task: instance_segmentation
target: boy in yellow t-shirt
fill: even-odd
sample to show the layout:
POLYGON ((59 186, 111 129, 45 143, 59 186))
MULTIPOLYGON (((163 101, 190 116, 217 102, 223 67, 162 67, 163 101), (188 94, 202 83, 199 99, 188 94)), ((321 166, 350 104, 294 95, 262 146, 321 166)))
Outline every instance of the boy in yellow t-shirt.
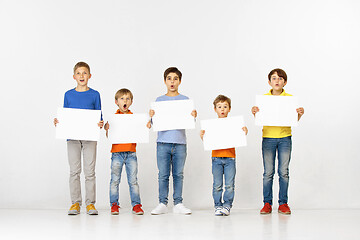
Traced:
MULTIPOLYGON (((235 160, 236 157, 235 152, 235 148, 231 148, 227 149, 213 150, 212 153, 212 163, 213 185, 213 196, 215 208, 215 216, 229 216, 234 197, 236 167, 235 160), (225 178, 225 190, 223 198, 224 201, 222 201, 223 184, 223 178, 225 178)), ((226 118, 231 109, 231 99, 223 95, 218 95, 214 101, 214 109, 217 114, 219 118, 226 118)), ((202 140, 205 133, 205 130, 201 130, 200 135, 202 140)), ((243 127, 243 131, 247 134, 248 130, 246 127, 243 127)))
MULTIPOLYGON (((272 212, 272 201, 273 195, 272 190, 273 182, 273 178, 275 171, 275 164, 276 150, 278 153, 278 164, 279 186, 279 205, 278 212, 284 214, 291 214, 291 211, 287 203, 288 201, 289 167, 292 147, 291 131, 291 127, 271 126, 263 126, 263 133, 262 150, 264 170, 263 179, 263 198, 264 206, 259 213, 264 214, 268 214, 272 212)), ((278 68, 272 70, 268 75, 268 82, 272 89, 266 95, 289 96, 293 96, 285 92, 284 87, 287 83, 287 76, 284 70, 278 68)), ((304 109, 301 107, 296 110, 298 114, 298 121, 304 113, 304 109)), ((252 109, 253 116, 254 115, 261 110, 255 105, 252 109)))

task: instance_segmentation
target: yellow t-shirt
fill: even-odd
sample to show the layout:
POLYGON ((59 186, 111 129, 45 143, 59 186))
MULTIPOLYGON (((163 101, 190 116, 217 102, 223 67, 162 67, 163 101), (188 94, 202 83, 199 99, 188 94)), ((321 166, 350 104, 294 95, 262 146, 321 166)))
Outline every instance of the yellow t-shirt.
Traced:
MULTIPOLYGON (((291 127, 272 126, 263 126, 263 138, 282 138, 286 137, 291 136, 291 127)), ((282 96, 292 96, 292 95, 285 92, 285 90, 283 90, 283 92, 279 95, 282 96)), ((268 93, 264 95, 272 95, 272 90, 270 90, 269 93, 268 93)))

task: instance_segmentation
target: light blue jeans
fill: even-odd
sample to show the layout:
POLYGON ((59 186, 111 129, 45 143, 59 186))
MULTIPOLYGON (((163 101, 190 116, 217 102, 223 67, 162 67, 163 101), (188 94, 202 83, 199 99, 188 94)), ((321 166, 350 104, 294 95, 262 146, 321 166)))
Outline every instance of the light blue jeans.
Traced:
POLYGON ((279 200, 278 198, 279 205, 288 203, 288 196, 289 174, 289 165, 291 156, 292 144, 292 140, 290 135, 289 137, 279 138, 263 138, 262 145, 263 163, 264 167, 263 182, 263 198, 264 203, 270 203, 272 206, 273 194, 272 188, 273 186, 273 179, 275 171, 275 163, 276 151, 278 154, 278 165, 279 187, 279 200))
POLYGON ((233 199, 234 199, 235 179, 236 169, 235 158, 219 157, 212 157, 212 163, 213 185, 213 194, 214 204, 216 208, 222 206, 230 208, 232 207, 233 199), (223 184, 223 177, 225 180, 225 190, 223 198, 224 202, 222 202, 223 184))
POLYGON ((167 205, 168 202, 169 184, 170 171, 172 171, 173 181, 173 200, 175 205, 183 201, 182 195, 184 172, 184 166, 187 153, 186 144, 165 143, 157 142, 157 164, 159 172, 158 176, 159 188, 159 202, 167 205))
POLYGON ((111 172, 110 191, 110 205, 116 202, 119 206, 119 186, 121 178, 121 174, 124 163, 125 164, 128 182, 130 193, 131 202, 132 206, 134 206, 141 203, 140 197, 139 188, 137 177, 138 168, 137 163, 137 157, 135 152, 116 152, 112 154, 111 172))

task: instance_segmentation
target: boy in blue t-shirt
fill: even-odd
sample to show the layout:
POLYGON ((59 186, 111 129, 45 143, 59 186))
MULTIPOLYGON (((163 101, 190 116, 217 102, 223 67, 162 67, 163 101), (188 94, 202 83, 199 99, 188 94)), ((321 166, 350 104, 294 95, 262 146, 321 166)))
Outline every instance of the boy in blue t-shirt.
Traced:
MULTIPOLYGON (((184 167, 186 156, 186 138, 185 129, 176 129, 178 130, 159 131, 157 141, 157 163, 159 172, 158 176, 159 188, 159 205, 151 211, 151 215, 155 215, 167 213, 167 209, 169 186, 169 178, 171 169, 172 169, 173 181, 173 197, 174 205, 173 212, 183 214, 191 214, 191 210, 185 207, 182 203, 183 200, 182 195, 184 167)), ((182 74, 176 67, 170 67, 164 71, 164 82, 167 88, 167 93, 157 98, 156 101, 162 101, 185 100, 189 98, 179 93, 178 88, 181 83, 182 74)), ((192 110, 191 114, 195 119, 197 115, 196 110, 192 110)), ((149 114, 152 118, 155 114, 154 110, 150 110, 149 114)))
MULTIPOLYGON (((73 140, 67 140, 68 159, 70 168, 70 179, 69 177, 70 192, 72 204, 68 212, 69 215, 76 215, 80 213, 80 207, 82 203, 81 188, 80 178, 81 170, 81 151, 83 154, 83 162, 85 178, 85 185, 86 193, 85 200, 87 212, 90 216, 99 214, 94 205, 96 200, 96 179, 95 175, 96 153, 97 141, 73 140)), ((88 81, 91 77, 89 64, 83 62, 78 62, 74 67, 74 73, 73 77, 76 81, 77 85, 75 89, 71 89, 65 93, 63 108, 91 109, 94 110, 101 110, 101 101, 99 92, 88 87, 88 81)), ((101 129, 103 126, 103 122, 102 120, 97 124, 101 129)), ((58 122, 59 122, 55 117, 54 122, 55 127, 58 122)))

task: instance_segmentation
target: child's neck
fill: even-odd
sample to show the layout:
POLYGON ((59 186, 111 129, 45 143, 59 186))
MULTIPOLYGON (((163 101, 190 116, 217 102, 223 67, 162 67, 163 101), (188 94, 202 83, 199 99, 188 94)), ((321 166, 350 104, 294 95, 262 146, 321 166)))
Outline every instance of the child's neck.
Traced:
POLYGON ((285 89, 277 90, 279 91, 272 89, 271 91, 272 95, 280 95, 284 90, 285 89))
POLYGON ((119 107, 119 111, 124 114, 127 114, 129 111, 129 109, 125 110, 127 111, 122 111, 119 107))
POLYGON ((89 88, 86 84, 86 86, 81 86, 79 85, 74 89, 79 92, 84 92, 89 90, 89 88))
POLYGON ((167 96, 172 97, 180 95, 179 94, 179 92, 177 91, 171 92, 173 91, 168 91, 166 95, 167 96))

